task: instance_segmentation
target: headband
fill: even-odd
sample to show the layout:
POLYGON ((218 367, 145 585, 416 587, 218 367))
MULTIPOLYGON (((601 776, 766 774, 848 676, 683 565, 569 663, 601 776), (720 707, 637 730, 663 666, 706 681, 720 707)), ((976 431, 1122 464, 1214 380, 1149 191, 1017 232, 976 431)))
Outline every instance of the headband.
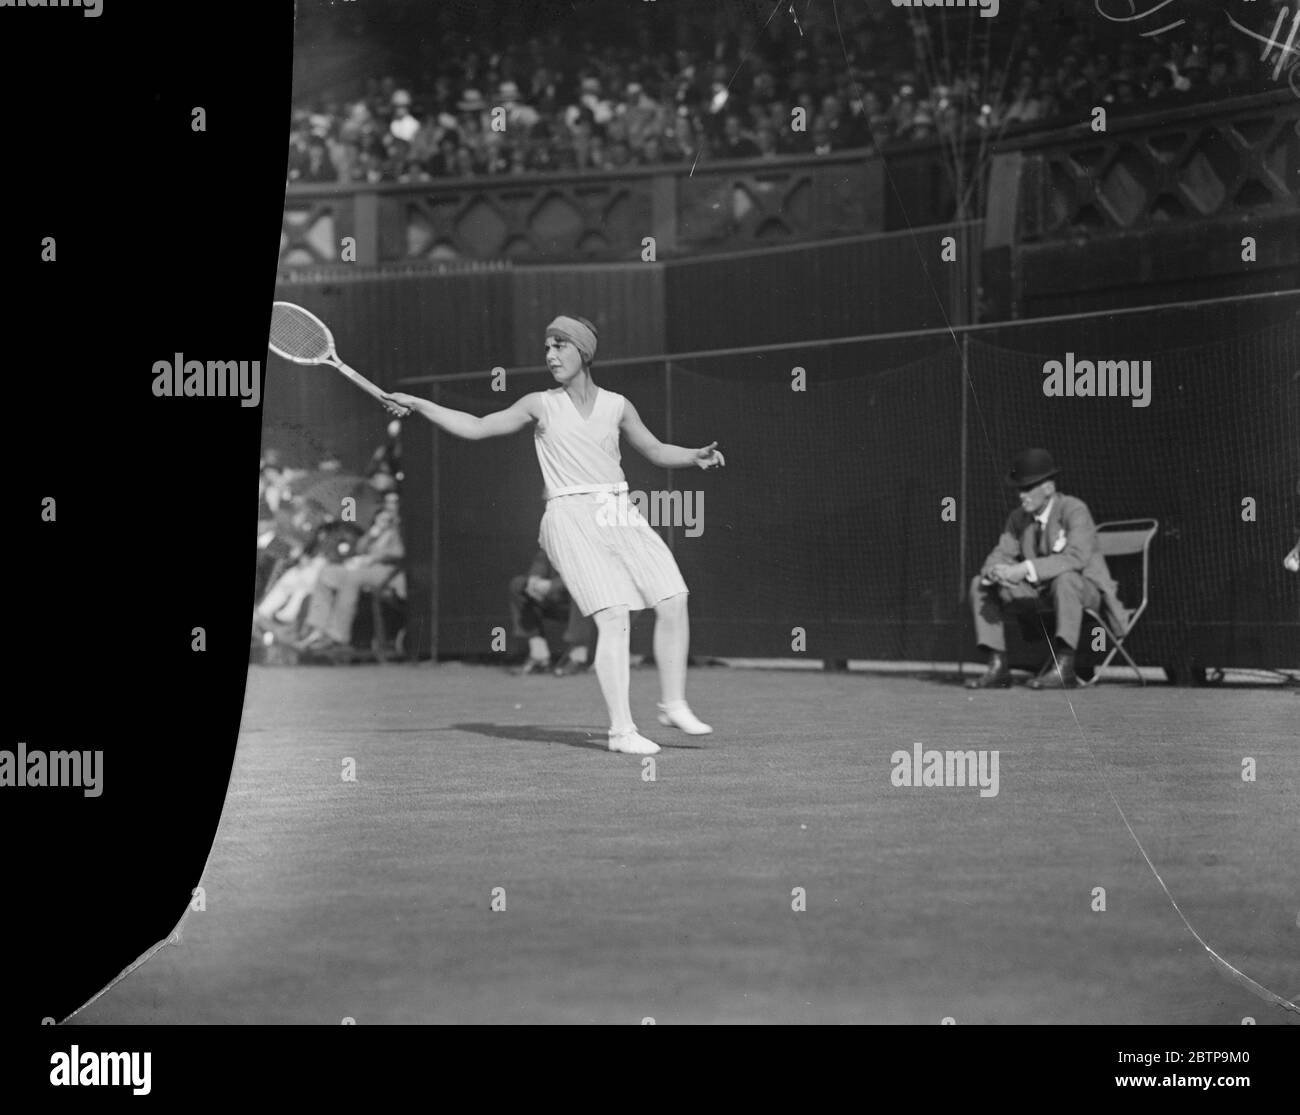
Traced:
POLYGON ((597 350, 597 338, 593 329, 574 318, 562 315, 554 319, 547 328, 547 335, 555 335, 571 342, 578 349, 584 360, 589 363, 593 360, 597 350))

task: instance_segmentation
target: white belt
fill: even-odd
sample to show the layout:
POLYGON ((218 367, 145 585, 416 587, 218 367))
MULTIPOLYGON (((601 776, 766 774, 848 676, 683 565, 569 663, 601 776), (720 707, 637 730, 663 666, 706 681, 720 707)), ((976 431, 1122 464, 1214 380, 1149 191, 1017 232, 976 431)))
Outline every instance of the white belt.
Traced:
POLYGON ((547 500, 562 496, 581 494, 614 493, 628 492, 628 482, 624 482, 593 485, 582 485, 565 487, 548 490, 546 494, 547 500))

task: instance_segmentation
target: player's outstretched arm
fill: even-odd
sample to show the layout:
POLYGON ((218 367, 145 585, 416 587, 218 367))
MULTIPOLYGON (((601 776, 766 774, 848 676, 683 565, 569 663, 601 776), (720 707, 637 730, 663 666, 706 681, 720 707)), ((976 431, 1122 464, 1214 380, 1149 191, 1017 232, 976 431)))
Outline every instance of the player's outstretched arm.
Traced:
POLYGON ((536 393, 525 396, 503 410, 480 417, 440 405, 428 400, 404 393, 396 392, 384 395, 384 404, 391 413, 399 414, 414 410, 449 434, 470 440, 478 440, 512 434, 539 418, 539 410, 536 393))
POLYGON ((631 445, 656 467, 675 468, 694 466, 704 469, 725 466, 725 459, 717 449, 717 441, 698 449, 665 444, 652 434, 644 424, 631 401, 626 401, 620 427, 631 445))

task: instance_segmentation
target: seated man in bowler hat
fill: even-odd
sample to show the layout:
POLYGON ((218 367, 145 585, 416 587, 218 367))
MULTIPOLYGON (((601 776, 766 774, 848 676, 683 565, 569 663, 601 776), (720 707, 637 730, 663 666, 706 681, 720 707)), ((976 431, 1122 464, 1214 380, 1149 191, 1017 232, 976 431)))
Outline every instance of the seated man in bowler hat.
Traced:
POLYGON ((968 683, 968 689, 1005 688, 1012 684, 1005 651, 1004 611, 1037 607, 1048 600, 1055 612, 1055 648, 1039 675, 1028 684, 1035 689, 1075 688, 1078 684, 1074 663, 1085 608, 1104 608, 1107 622, 1118 635, 1126 630, 1128 617, 1102 554, 1093 519, 1084 501, 1057 491, 1054 478, 1059 472, 1047 450, 1027 449, 1016 458, 1005 481, 1019 492, 1020 507, 1011 512, 1001 537, 970 586, 978 644, 991 653, 988 668, 980 678, 968 683))

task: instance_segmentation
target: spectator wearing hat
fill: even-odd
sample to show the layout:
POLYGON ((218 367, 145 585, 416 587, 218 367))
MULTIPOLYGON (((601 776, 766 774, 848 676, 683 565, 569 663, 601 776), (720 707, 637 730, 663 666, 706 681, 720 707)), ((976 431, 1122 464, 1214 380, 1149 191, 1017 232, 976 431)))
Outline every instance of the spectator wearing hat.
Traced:
POLYGON ((410 94, 404 90, 396 90, 392 96, 392 117, 389 124, 389 130, 392 136, 409 144, 420 130, 420 123, 411 110, 412 100, 410 94))
POLYGON ((1016 458, 1004 482, 1018 491, 1020 506, 1011 512, 1000 538, 971 584, 971 599, 978 644, 990 654, 987 671, 967 687, 977 689, 1010 687, 1011 677, 1005 651, 1004 614, 1010 611, 1031 613, 1021 621, 1027 635, 1033 635, 1039 606, 1050 602, 1055 614, 1054 651, 1029 687, 1037 689, 1074 688, 1079 683, 1073 665, 1085 608, 1105 607, 1113 631, 1127 630, 1127 613, 1118 599, 1116 585, 1106 566, 1091 513, 1084 501, 1057 491, 1055 479, 1060 473, 1048 451, 1029 448, 1016 458))
POLYGON ((515 81, 508 80, 501 83, 498 92, 498 97, 501 107, 505 108, 506 124, 508 130, 513 136, 522 137, 538 123, 540 116, 536 110, 522 101, 519 86, 515 81))
POLYGON ((627 88, 627 106, 624 116, 628 142, 634 150, 642 148, 649 139, 661 136, 668 122, 668 115, 663 105, 650 96, 641 83, 632 81, 627 88))
POLYGON ((474 127, 480 134, 488 123, 485 119, 488 109, 486 100, 478 89, 470 88, 463 92, 457 104, 457 129, 463 133, 474 127))
POLYGON ((580 85, 580 93, 576 104, 570 106, 566 111, 566 121, 573 127, 573 121, 582 110, 586 109, 595 125, 601 128, 612 119, 614 114, 613 106, 602 94, 601 83, 598 77, 590 75, 582 78, 580 85))

